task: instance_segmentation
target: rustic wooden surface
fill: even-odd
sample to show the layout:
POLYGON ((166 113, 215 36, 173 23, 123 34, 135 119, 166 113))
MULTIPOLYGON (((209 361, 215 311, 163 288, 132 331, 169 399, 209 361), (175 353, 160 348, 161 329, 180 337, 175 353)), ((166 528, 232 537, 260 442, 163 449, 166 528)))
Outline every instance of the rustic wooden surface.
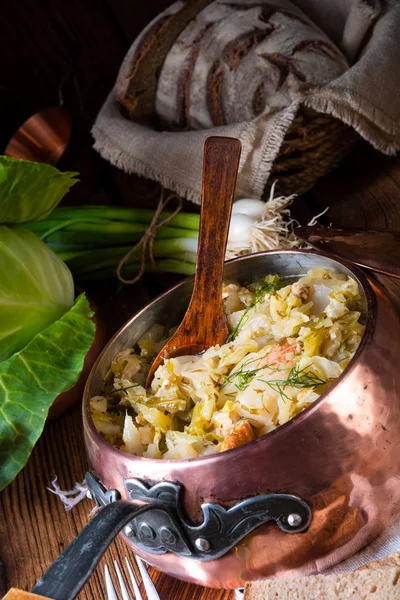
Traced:
MULTIPOLYGON (((7 3, 2 10, 0 48, 3 59, 2 81, 0 87, 0 107, 3 119, 0 134, 0 147, 4 147, 9 137, 20 123, 35 111, 58 103, 60 91, 74 119, 74 134, 70 145, 59 167, 80 171, 82 183, 73 188, 69 201, 75 203, 98 203, 111 202, 140 205, 157 202, 159 187, 115 171, 91 150, 90 126, 113 82, 120 63, 132 39, 150 19, 169 4, 171 0, 154 0, 144 3, 139 0, 22 0, 7 3)), ((64 417, 47 425, 26 467, 15 480, 0 496, 0 595, 11 586, 29 590, 52 562, 88 521, 92 503, 87 499, 68 514, 58 499, 47 490, 54 475, 62 489, 71 489, 76 481, 82 481, 87 466, 82 442, 80 408, 76 407, 64 417)), ((381 155, 361 143, 347 158, 343 166, 322 180, 305 196, 296 200, 292 212, 304 225, 311 216, 330 206, 329 213, 320 219, 322 224, 400 230, 400 160, 381 155)), ((107 320, 110 333, 141 306, 178 278, 151 276, 131 289, 124 289, 116 296, 104 288, 103 295, 108 311, 107 320)), ((206 589, 182 583, 152 569, 152 575, 162 600, 227 600, 233 598, 232 592, 206 589)), ((103 565, 117 558, 121 564, 127 552, 125 545, 118 539, 109 549, 99 567, 80 595, 87 600, 105 599, 103 565)), ((400 282, 381 276, 377 276, 393 300, 400 307, 400 282)))

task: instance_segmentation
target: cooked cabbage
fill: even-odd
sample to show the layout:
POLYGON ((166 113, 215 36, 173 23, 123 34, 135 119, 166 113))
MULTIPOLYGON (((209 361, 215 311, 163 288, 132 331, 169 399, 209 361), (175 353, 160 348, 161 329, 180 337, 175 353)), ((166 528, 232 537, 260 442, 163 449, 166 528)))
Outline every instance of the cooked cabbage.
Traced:
POLYGON ((356 280, 317 267, 296 281, 287 282, 274 275, 245 287, 231 281, 224 284, 222 298, 230 333, 225 345, 211 347, 202 354, 168 359, 156 370, 150 389, 146 390, 144 385, 151 361, 165 342, 163 328, 156 324, 139 340, 135 348, 122 351, 115 357, 106 376, 103 395, 92 398, 91 405, 94 424, 107 440, 129 454, 151 458, 176 459, 194 458, 234 448, 266 434, 291 419, 311 404, 338 378, 356 351, 364 331, 362 316, 365 312, 356 280))

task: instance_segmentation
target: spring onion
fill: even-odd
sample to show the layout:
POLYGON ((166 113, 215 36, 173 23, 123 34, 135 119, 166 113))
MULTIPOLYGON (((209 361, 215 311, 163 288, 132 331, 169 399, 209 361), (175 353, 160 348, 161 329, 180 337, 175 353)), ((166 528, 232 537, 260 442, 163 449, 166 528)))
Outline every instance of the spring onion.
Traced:
MULTIPOLYGON (((56 207, 44 220, 28 222, 24 225, 41 238, 68 266, 76 279, 98 279, 115 277, 119 263, 134 246, 140 243, 154 217, 155 211, 150 209, 103 206, 56 207)), ((265 202, 255 199, 240 199, 233 204, 226 259, 263 250, 295 247, 298 243, 292 231, 288 207, 293 198, 274 197, 272 188, 269 200, 265 202)), ((168 220, 172 213, 164 211, 158 221, 168 221, 154 230, 154 235, 145 248, 144 257, 146 271, 171 270, 183 274, 194 274, 200 218, 199 214, 180 212, 168 220)), ((133 276, 140 270, 142 250, 138 248, 124 265, 123 270, 124 277, 133 276)))
POLYGON ((251 229, 257 221, 256 217, 251 216, 243 213, 234 213, 231 217, 229 232, 229 240, 234 243, 251 243, 251 229))
POLYGON ((255 199, 240 199, 235 202, 232 207, 232 215, 237 214, 244 214, 251 217, 255 217, 261 219, 265 210, 265 202, 255 199))

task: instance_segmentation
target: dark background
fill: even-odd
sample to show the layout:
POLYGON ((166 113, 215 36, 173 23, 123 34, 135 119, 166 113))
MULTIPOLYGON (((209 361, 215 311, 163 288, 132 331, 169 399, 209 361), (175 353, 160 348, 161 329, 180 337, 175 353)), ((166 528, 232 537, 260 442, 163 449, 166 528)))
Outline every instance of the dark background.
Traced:
POLYGON ((112 87, 120 64, 132 41, 148 22, 172 2, 165 0, 33 0, 6 1, 2 0, 0 18, 0 47, 2 59, 1 78, 2 138, 10 131, 18 120, 31 114, 39 109, 58 104, 58 93, 62 85, 67 107, 79 113, 86 126, 90 126, 105 97, 112 87))
MULTIPOLYGON (((66 152, 57 166, 61 169, 78 170, 81 174, 81 184, 71 191, 68 202, 103 202, 104 190, 107 197, 118 204, 121 200, 120 193, 128 203, 132 184, 142 192, 143 182, 133 181, 117 173, 92 150, 91 127, 104 100, 112 88, 120 65, 127 50, 134 39, 147 23, 170 4, 171 0, 0 0, 0 48, 1 64, 0 87, 0 154, 4 149, 11 136, 26 119, 37 111, 59 104, 61 95, 65 106, 73 116, 73 134, 66 152)), ((157 194, 146 187, 146 194, 157 194)))

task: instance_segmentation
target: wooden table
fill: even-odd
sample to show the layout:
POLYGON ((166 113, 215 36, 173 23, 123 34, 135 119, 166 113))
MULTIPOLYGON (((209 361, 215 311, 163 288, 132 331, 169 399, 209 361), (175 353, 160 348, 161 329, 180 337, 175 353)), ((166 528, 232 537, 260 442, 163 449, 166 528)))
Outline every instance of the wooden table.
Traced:
MULTIPOLYGON (((86 499, 70 512, 66 512, 58 498, 46 489, 55 474, 62 489, 71 489, 77 481, 82 481, 87 467, 81 433, 80 407, 78 406, 56 422, 48 423, 27 465, 17 478, 0 496, 0 553, 5 564, 8 584, 29 590, 44 571, 77 534, 88 520, 93 504, 86 499)), ((326 207, 330 207, 326 220, 338 225, 400 230, 400 160, 383 156, 361 143, 340 168, 318 183, 310 193, 294 202, 293 211, 304 224, 311 213, 316 214, 326 207)), ((151 573, 163 600, 181 599, 202 600, 227 600, 234 597, 231 592, 206 589, 177 581, 153 569, 151 573)), ((147 280, 134 290, 126 290, 118 303, 119 312, 111 327, 116 327, 152 295, 161 291, 171 280, 147 280)), ((110 564, 115 557, 121 563, 127 552, 125 545, 118 539, 110 548, 93 576, 79 597, 89 600, 105 598, 103 568, 105 563, 110 564)), ((381 276, 380 280, 395 302, 399 303, 400 282, 381 276)))

